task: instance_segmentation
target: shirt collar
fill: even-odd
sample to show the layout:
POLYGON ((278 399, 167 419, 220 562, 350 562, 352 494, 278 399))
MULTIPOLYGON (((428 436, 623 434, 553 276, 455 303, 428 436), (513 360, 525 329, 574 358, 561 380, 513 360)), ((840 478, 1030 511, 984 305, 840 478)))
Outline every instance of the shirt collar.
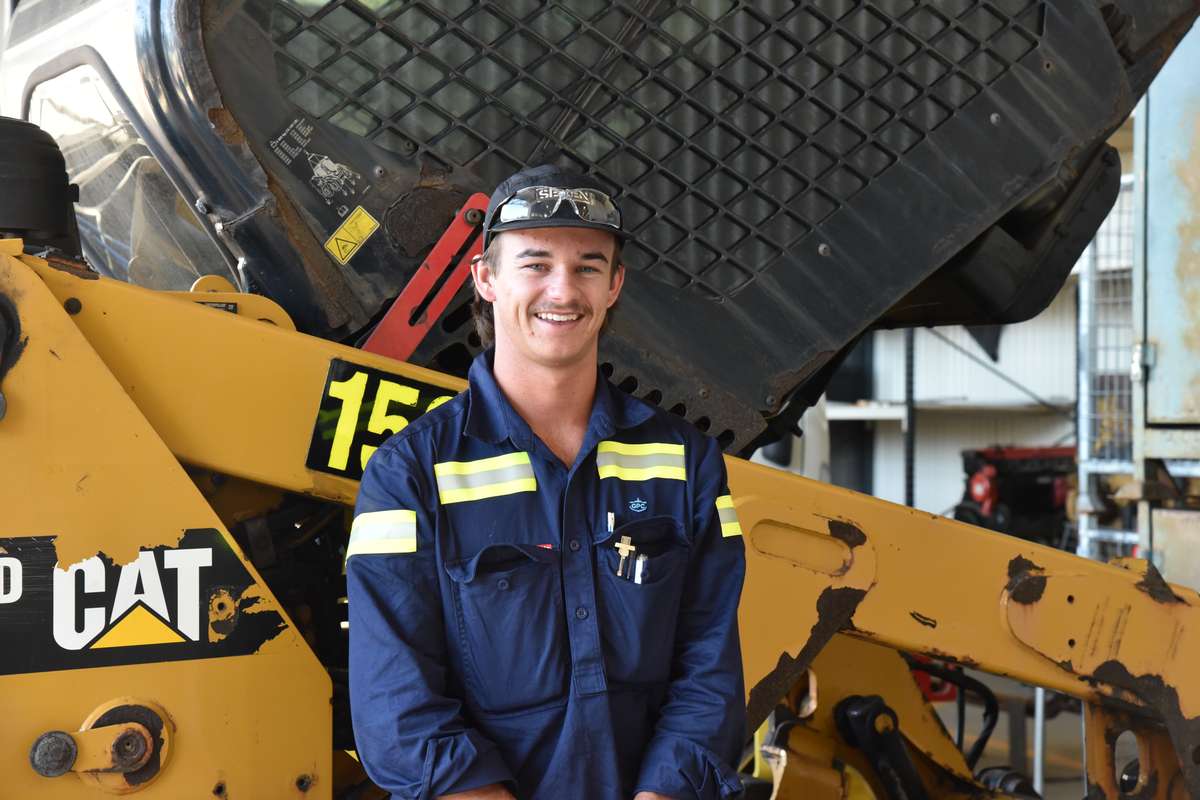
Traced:
MULTIPOLYGON (((468 372, 468 404, 465 434, 494 444, 509 438, 519 447, 529 448, 533 434, 528 425, 512 407, 496 382, 493 372, 494 349, 489 349, 476 356, 468 372)), ((611 435, 615 430, 635 427, 650 419, 654 413, 651 407, 616 388, 597 369, 597 387, 589 424, 590 438, 601 438, 611 435)))

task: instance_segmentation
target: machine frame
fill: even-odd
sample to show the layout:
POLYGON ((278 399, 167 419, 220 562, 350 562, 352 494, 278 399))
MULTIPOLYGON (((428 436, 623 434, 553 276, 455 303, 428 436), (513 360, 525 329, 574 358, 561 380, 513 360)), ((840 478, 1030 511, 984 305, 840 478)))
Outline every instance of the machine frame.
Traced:
MULTIPOLYGON (((267 637, 245 651, 168 657, 171 641, 112 648, 99 660, 48 662, 54 648, 31 649, 23 666, 2 677, 9 703, 0 761, 20 796, 93 797, 86 783, 40 777, 29 769, 28 747, 42 732, 71 729, 113 698, 145 696, 164 711, 175 736, 169 766, 142 788, 161 787, 165 797, 220 787, 232 797, 331 797, 335 787, 329 730, 329 677, 228 529, 258 503, 254 492, 285 492, 350 506, 357 490, 354 459, 408 421, 394 413, 411 400, 426 405, 463 388, 461 380, 294 331, 284 310, 265 298, 228 291, 160 293, 97 276, 80 263, 25 255, 19 239, 0 243, 0 296, 7 299, 10 347, 3 354, 0 493, 4 537, 53 537, 58 565, 77 565, 101 555, 114 567, 135 564, 147 551, 182 546, 181 533, 207 528, 235 555, 249 583, 232 596, 241 627, 272 613, 280 620, 267 637), (321 414, 349 456, 314 469, 314 434, 321 414), (339 425, 347 409, 344 375, 362 374, 359 409, 339 425)), ((871 651, 841 641, 846 637, 963 664, 1076 696, 1087 705, 1088 771, 1096 798, 1200 796, 1200 688, 1187 669, 1200 647, 1200 594, 1165 582, 1146 561, 1107 565, 728 456, 730 483, 746 538, 748 574, 739 614, 751 725, 756 728, 816 672, 819 687, 822 660, 849 665, 828 670, 832 677, 850 673, 871 651), (1136 733, 1144 765, 1135 788, 1123 795, 1115 784, 1112 743, 1124 728, 1136 733)), ((907 674, 878 649, 878 680, 904 714, 900 727, 939 792, 952 796, 984 793, 939 725, 923 721, 907 674)), ((830 770, 829 754, 811 742, 841 740, 817 715, 790 735, 795 742, 791 781, 810 761, 830 770)), ((220 644, 223 619, 215 586, 206 606, 209 644, 220 644)), ((9 626, 27 623, 19 600, 0 607, 9 626)), ((43 583, 24 593, 27 601, 50 589, 43 583)), ((838 702, 836 690, 816 704, 827 709, 838 702)), ((217 279, 197 288, 231 290, 217 279)), ((887 788, 867 776, 881 797, 887 788)))

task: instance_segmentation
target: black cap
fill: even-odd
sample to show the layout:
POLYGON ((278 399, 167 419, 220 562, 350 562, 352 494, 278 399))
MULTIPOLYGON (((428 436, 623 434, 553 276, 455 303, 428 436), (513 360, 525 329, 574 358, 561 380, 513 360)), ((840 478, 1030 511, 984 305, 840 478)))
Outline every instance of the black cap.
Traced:
POLYGON ((545 186, 564 189, 592 189, 608 195, 609 189, 591 176, 566 170, 554 165, 541 165, 521 170, 500 183, 491 195, 485 217, 483 248, 487 248, 493 234, 508 230, 557 227, 572 227, 593 228, 611 233, 621 239, 629 238, 624 230, 606 224, 584 220, 575 215, 569 205, 564 203, 553 218, 538 220, 522 220, 505 223, 492 223, 502 205, 521 189, 533 186, 545 186))

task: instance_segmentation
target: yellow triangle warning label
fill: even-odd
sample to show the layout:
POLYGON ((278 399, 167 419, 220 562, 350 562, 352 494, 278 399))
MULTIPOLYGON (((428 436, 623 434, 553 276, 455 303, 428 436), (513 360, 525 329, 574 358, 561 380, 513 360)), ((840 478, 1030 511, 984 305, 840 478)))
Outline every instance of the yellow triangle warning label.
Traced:
POLYGON ((335 238, 334 242, 340 256, 343 260, 348 259, 359 245, 355 242, 350 241, 340 238, 335 238))
POLYGON ((115 625, 91 645, 91 649, 100 648, 121 647, 185 642, 184 638, 151 612, 143 605, 139 603, 115 625))
POLYGON ((325 243, 325 248, 341 265, 346 265, 354 255, 379 227, 378 221, 361 206, 357 206, 345 219, 325 243))

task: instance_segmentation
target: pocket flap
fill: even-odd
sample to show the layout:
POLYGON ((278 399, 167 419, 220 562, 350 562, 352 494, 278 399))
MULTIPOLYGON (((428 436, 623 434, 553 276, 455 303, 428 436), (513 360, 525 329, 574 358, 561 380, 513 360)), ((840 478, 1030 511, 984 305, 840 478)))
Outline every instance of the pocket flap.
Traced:
POLYGON ((456 582, 465 584, 474 581, 477 575, 487 574, 492 575, 510 572, 533 563, 552 564, 557 560, 557 554, 554 550, 527 544, 501 543, 486 546, 475 555, 469 558, 446 563, 446 572, 456 582))

